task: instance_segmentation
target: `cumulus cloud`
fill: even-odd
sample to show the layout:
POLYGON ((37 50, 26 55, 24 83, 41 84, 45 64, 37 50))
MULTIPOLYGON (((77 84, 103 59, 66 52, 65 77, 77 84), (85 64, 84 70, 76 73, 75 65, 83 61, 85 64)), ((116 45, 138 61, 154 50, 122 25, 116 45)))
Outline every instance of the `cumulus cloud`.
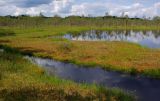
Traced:
POLYGON ((106 11, 107 12, 112 15, 119 16, 121 16, 123 12, 125 15, 129 15, 131 17, 136 17, 134 16, 141 17, 145 16, 148 17, 159 16, 160 14, 160 2, 156 3, 153 6, 149 7, 145 7, 143 4, 137 3, 130 5, 126 6, 124 5, 120 5, 113 3, 94 3, 90 4, 88 3, 84 3, 80 5, 73 5, 72 8, 72 14, 78 15, 82 15, 82 14, 84 15, 91 14, 95 16, 102 15, 104 15, 106 11))
POLYGON ((62 14, 60 15, 69 14, 70 12, 70 10, 72 6, 72 0, 5 0, 7 1, 3 0, 0 0, 0 15, 17 15, 24 14, 33 15, 31 16, 37 15, 41 12, 45 14, 47 16, 53 16, 55 14, 62 14))
POLYGON ((146 17, 160 16, 160 2, 157 2, 150 5, 152 6, 146 6, 145 4, 141 3, 138 2, 127 5, 123 4, 119 4, 115 2, 106 2, 108 1, 104 2, 95 1, 91 3, 86 1, 80 2, 78 2, 74 0, 0 0, 0 15, 19 15, 24 14, 33 15, 31 16, 38 15, 41 11, 44 15, 48 16, 52 16, 56 14, 63 16, 72 15, 86 15, 90 14, 93 16, 100 16, 105 14, 105 12, 107 12, 112 15, 121 16, 123 12, 131 17, 135 17, 135 16, 139 17, 148 16, 146 17))

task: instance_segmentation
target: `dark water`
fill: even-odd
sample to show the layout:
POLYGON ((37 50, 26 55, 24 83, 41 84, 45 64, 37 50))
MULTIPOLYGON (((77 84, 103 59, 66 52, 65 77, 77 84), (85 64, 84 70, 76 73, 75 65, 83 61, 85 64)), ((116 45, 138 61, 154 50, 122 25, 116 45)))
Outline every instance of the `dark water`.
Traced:
POLYGON ((59 77, 63 79, 72 80, 79 83, 83 83, 83 82, 91 84, 96 83, 94 84, 102 85, 108 87, 117 87, 121 88, 125 90, 128 90, 135 93, 138 97, 139 101, 160 101, 160 80, 147 78, 138 76, 133 76, 125 74, 118 73, 116 72, 106 71, 102 69, 98 68, 84 68, 84 66, 80 66, 69 63, 66 63, 48 59, 37 58, 33 57, 27 57, 29 60, 36 64, 37 64, 42 67, 45 68, 49 75, 54 75, 59 77))
POLYGON ((160 31, 100 31, 93 30, 89 31, 83 32, 76 34, 74 34, 74 35, 70 33, 65 35, 64 34, 64 38, 66 38, 70 40, 87 41, 124 41, 137 43, 143 46, 146 46, 152 48, 160 48, 160 31))

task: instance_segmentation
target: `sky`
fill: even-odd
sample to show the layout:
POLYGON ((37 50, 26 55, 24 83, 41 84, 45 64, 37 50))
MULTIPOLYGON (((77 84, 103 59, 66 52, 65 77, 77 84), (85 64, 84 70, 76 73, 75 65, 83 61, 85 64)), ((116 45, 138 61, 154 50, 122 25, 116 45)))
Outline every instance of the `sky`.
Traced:
POLYGON ((145 17, 143 16, 149 17, 160 16, 160 0, 0 0, 0 16, 11 15, 17 16, 20 15, 25 14, 33 16, 36 16, 40 14, 41 13, 46 16, 51 17, 49 16, 59 15, 63 17, 71 15, 82 15, 89 16, 87 15, 94 16, 104 16, 107 11, 109 15, 117 16, 121 16, 123 14, 127 15, 130 17, 145 17))

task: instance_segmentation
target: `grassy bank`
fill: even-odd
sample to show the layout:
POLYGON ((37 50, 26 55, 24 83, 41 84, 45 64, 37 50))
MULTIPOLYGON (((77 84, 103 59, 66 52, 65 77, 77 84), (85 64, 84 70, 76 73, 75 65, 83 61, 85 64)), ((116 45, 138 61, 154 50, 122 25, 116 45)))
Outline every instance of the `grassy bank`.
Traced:
POLYGON ((52 100, 61 101, 71 101, 69 100, 76 101, 94 101, 92 100, 101 101, 133 101, 134 99, 133 97, 128 94, 123 92, 123 91, 115 89, 109 89, 100 87, 93 85, 81 84, 77 84, 70 81, 64 80, 62 80, 56 77, 52 77, 48 76, 47 75, 44 70, 37 66, 32 64, 28 61, 17 51, 3 46, 4 49, 5 47, 5 52, 0 51, 0 101, 54 101, 52 100))

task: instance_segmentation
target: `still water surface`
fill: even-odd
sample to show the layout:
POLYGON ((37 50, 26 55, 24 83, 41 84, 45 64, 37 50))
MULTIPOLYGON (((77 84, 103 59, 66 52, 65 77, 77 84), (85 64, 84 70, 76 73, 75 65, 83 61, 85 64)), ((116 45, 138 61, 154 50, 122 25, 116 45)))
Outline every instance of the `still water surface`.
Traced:
POLYGON ((101 85, 107 87, 119 87, 119 88, 133 92, 139 97, 139 101, 160 101, 160 80, 156 79, 153 79, 140 76, 133 76, 116 72, 106 71, 100 68, 85 68, 85 66, 79 66, 74 64, 57 61, 49 59, 45 59, 32 57, 27 57, 30 61, 36 64, 37 64, 45 69, 49 75, 51 75, 59 77, 63 79, 71 80, 76 82, 79 83, 83 83, 96 84, 101 85))
POLYGON ((143 46, 145 46, 151 48, 160 48, 160 31, 131 31, 133 30, 129 31, 103 31, 89 30, 91 31, 80 32, 82 33, 73 34, 69 33, 63 36, 65 38, 69 39, 69 40, 86 41, 125 41, 130 42, 137 43, 143 46))

